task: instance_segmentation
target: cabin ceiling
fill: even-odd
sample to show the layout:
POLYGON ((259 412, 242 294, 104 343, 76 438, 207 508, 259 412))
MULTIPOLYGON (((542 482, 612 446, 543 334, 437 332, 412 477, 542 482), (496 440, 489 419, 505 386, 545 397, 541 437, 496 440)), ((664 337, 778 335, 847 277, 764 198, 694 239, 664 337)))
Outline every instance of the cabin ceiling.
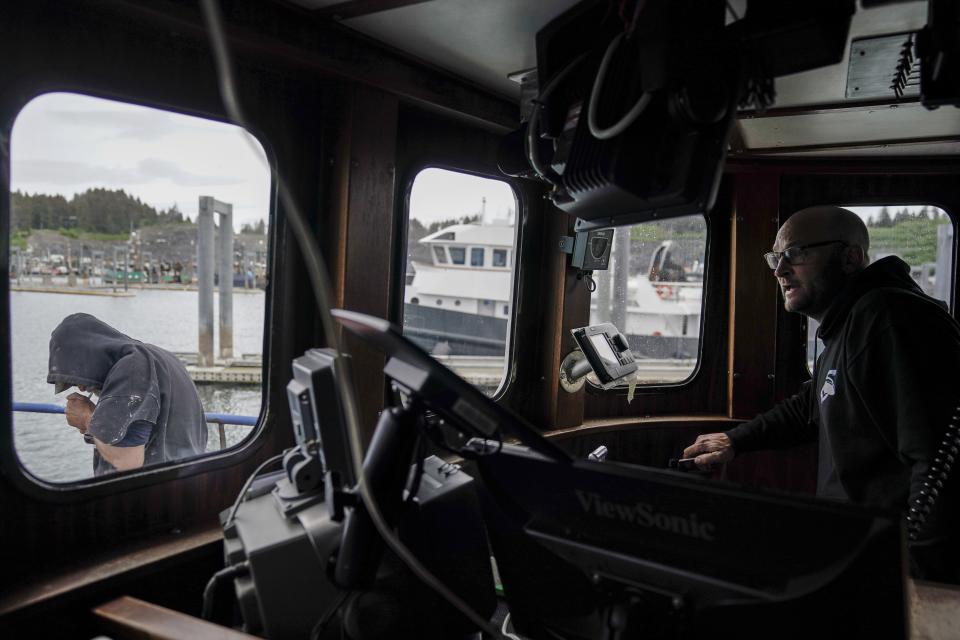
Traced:
MULTIPOLYGON (((854 67, 850 62, 851 42, 884 35, 903 34, 921 29, 927 22, 926 0, 887 3, 869 8, 858 7, 851 24, 848 45, 841 63, 776 79, 777 101, 765 115, 743 111, 737 125, 731 152, 742 155, 954 155, 960 153, 960 109, 946 107, 931 112, 920 105, 916 87, 910 87, 899 99, 887 85, 886 77, 895 75, 895 62, 890 53, 900 48, 894 37, 885 50, 878 40, 854 48, 854 67)), ((300 0, 290 1, 425 62, 473 82, 494 93, 519 101, 519 85, 507 76, 536 66, 535 32, 580 0, 300 0)), ((746 0, 729 0, 728 21, 744 14, 746 0)))

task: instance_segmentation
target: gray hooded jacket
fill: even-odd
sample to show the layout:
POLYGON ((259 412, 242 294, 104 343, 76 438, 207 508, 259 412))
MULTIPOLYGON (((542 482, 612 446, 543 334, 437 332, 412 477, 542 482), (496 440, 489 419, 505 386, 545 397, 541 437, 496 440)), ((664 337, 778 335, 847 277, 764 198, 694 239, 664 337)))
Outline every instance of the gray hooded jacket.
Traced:
MULTIPOLYGON (((161 348, 132 339, 89 314, 78 313, 66 317, 51 335, 47 382, 56 385, 58 391, 73 385, 81 385, 101 389, 101 394, 87 432, 106 444, 115 445, 122 443, 133 423, 146 423, 152 428, 145 446, 145 465, 197 456, 206 450, 207 432, 203 409, 195 387, 184 367, 174 355, 161 348)), ((110 464, 95 451, 94 469, 96 476, 115 471, 110 464)))

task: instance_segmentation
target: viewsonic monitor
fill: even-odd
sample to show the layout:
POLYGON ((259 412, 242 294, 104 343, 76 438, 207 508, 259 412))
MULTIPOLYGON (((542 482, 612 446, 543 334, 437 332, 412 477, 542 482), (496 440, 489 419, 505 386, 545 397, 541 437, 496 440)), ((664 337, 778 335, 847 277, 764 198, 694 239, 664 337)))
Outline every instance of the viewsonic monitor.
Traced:
POLYGON ((906 637, 903 534, 898 514, 770 492, 750 490, 673 471, 620 463, 572 460, 533 427, 492 401, 405 338, 399 328, 378 318, 338 310, 333 313, 346 327, 388 354, 387 375, 455 427, 483 436, 469 443, 477 458, 483 492, 485 520, 515 629, 529 639, 735 637, 739 638, 906 637), (490 436, 500 432, 518 437, 526 446, 506 444, 490 436))

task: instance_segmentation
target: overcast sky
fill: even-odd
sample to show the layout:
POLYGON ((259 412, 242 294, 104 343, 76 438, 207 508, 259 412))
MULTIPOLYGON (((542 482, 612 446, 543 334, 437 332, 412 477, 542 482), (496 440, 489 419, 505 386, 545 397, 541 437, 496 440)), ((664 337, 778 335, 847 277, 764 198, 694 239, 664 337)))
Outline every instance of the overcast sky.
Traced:
POLYGON ((94 187, 121 189, 160 210, 176 204, 185 215, 195 220, 200 195, 209 195, 233 205, 235 231, 242 225, 268 219, 270 176, 265 154, 257 142, 255 151, 238 127, 220 122, 75 94, 52 93, 39 96, 25 106, 14 123, 11 142, 12 168, 12 189, 30 193, 59 194, 68 198, 94 187))
MULTIPOLYGON (((176 204, 191 220, 196 218, 199 196, 208 195, 233 204, 235 230, 243 224, 268 219, 270 177, 266 157, 258 142, 253 149, 244 133, 232 125, 140 106, 68 93, 50 93, 35 98, 21 111, 14 124, 11 144, 13 189, 29 193, 59 194, 69 198, 92 187, 122 189, 160 210, 176 204)), ((512 189, 504 182, 438 169, 426 169, 416 177, 411 193, 411 216, 424 223, 478 214, 486 197, 486 222, 502 219, 515 221, 516 201, 512 189)), ((879 213, 880 207, 849 207, 868 222, 879 213)), ((893 216, 903 205, 890 205, 890 212, 893 216)), ((921 207, 907 207, 913 212, 921 207)))
POLYGON ((435 221, 479 214, 485 197, 485 220, 489 223, 499 220, 508 220, 515 224, 516 200, 513 191, 506 182, 441 169, 429 168, 420 172, 415 179, 411 190, 410 207, 410 217, 418 220, 426 226, 435 221))

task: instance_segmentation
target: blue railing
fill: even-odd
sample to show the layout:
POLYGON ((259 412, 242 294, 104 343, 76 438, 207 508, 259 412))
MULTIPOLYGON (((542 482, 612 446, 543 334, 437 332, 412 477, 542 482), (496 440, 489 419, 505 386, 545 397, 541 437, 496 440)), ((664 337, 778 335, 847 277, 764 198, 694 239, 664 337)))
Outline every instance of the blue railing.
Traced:
MULTIPOLYGON (((258 418, 253 416, 244 416, 221 413, 207 412, 205 416, 206 422, 218 425, 218 433, 221 449, 226 448, 226 440, 225 425, 256 426, 258 418)), ((31 413, 64 414, 65 408, 57 404, 24 402, 13 402, 13 411, 31 413)))

